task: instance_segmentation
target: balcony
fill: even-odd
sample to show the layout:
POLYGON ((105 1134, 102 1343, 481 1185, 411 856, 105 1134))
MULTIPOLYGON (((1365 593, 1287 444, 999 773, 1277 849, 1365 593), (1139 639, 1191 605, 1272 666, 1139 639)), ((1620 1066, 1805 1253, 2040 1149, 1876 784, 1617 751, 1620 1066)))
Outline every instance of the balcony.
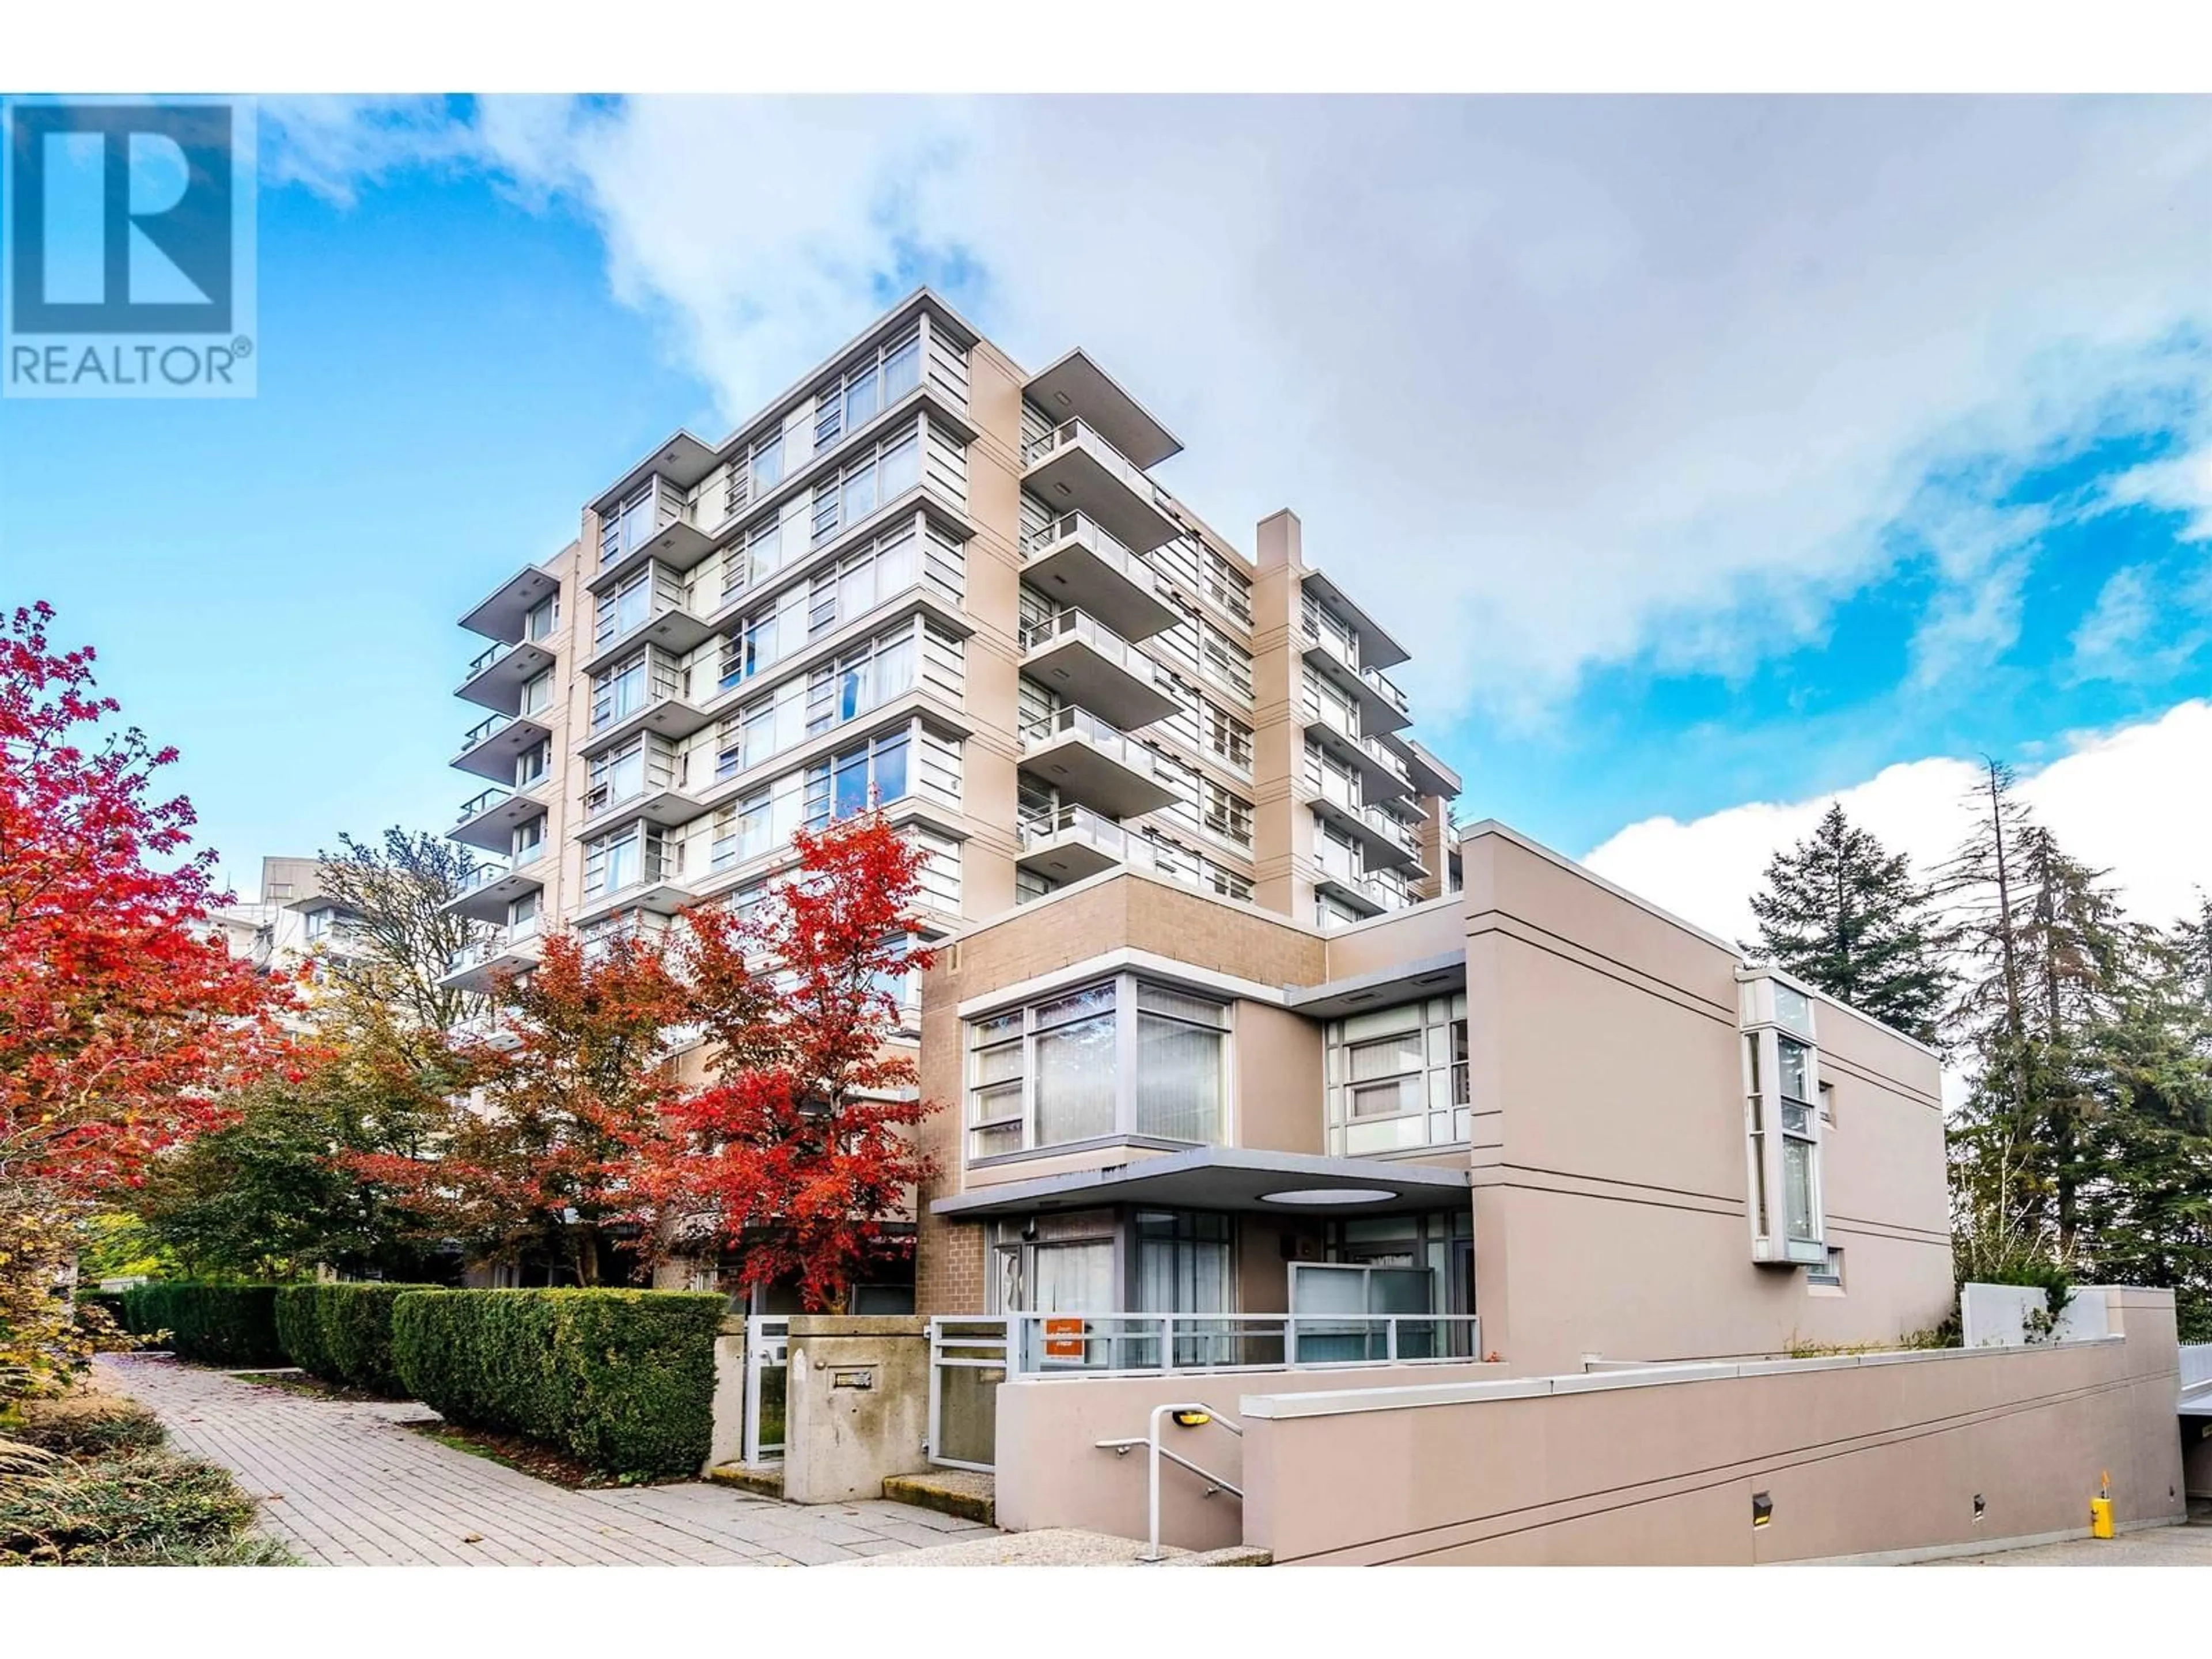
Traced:
POLYGON ((665 829, 686 823, 704 811, 700 796, 705 792, 690 787, 689 757, 680 757, 648 738, 642 780, 619 798, 613 793, 617 785, 609 781, 588 789, 583 799, 583 822, 577 835, 596 836, 639 821, 665 829))
POLYGON ((1060 883, 1075 882, 1115 866, 1123 860, 1127 848, 1127 834, 1120 824, 1082 806, 1066 805, 1017 823, 1017 866, 1060 883))
POLYGON ((460 752, 452 763, 456 769, 496 781, 513 781, 519 758, 550 738, 550 729, 533 716, 495 714, 468 731, 460 752))
POLYGON ((636 912, 669 917, 695 902, 695 896, 681 878, 678 860, 664 854, 649 854, 642 859, 639 872, 617 887, 587 890, 573 924, 580 930, 591 924, 636 912))
POLYGON ((1333 757, 1354 769, 1361 777, 1362 794, 1371 801, 1404 796, 1412 793, 1405 764, 1374 738, 1364 738, 1338 724, 1325 703, 1319 711, 1304 716, 1304 731, 1333 757))
POLYGON ((558 583, 550 574, 535 567, 526 567, 508 580, 461 618, 460 626, 468 630, 501 641, 514 642, 522 640, 531 611, 558 592, 558 583))
POLYGON ((597 562, 586 585, 594 595, 610 592, 648 563, 656 562, 678 572, 687 572, 705 560, 714 549, 714 540, 694 526, 681 495, 657 476, 649 489, 603 516, 597 562))
POLYGON ((486 851, 504 854, 511 849, 514 830, 547 811, 545 802, 528 793, 496 787, 486 790, 465 803, 455 827, 447 833, 451 840, 486 851))
POLYGON ((1348 625, 1358 638, 1358 667, 1381 669, 1395 666, 1409 659, 1409 654, 1389 633, 1321 570, 1310 568, 1303 574, 1300 584, 1302 600, 1324 605, 1340 620, 1348 625))
POLYGON ((442 907, 446 911, 486 922, 504 923, 512 902, 544 887, 544 850, 542 843, 519 862, 499 863, 490 862, 477 866, 460 890, 442 907))
POLYGON ((511 927, 498 928, 456 953, 439 983, 445 988, 482 994, 495 990, 499 979, 533 969, 539 960, 542 937, 536 920, 511 927))
POLYGON ((1182 449, 1179 441, 1079 347, 1030 380, 1023 388, 1026 397, 1059 418, 1077 418, 1091 423, 1137 465, 1149 468, 1170 458, 1182 449))
POLYGON ((1369 872, 1387 868, 1418 870, 1421 867, 1418 839, 1413 830, 1372 804, 1358 807, 1323 794, 1310 803, 1315 814, 1357 841, 1362 850, 1365 869, 1369 872))
POLYGON ((1128 729, 1149 725, 1174 713, 1177 704, 1153 684, 1152 661, 1082 611, 1068 609, 1020 629, 1021 670, 1070 702, 1092 711, 1120 728, 1128 729))
POLYGON ((1166 498, 1143 473, 1083 421, 1069 421, 1030 445, 1024 458, 1024 483, 1056 510, 1072 510, 1086 515, 1127 547, 1142 554, 1180 535, 1182 526, 1166 509, 1166 498))
POLYGON ((703 730, 714 719, 691 697, 690 672, 674 668, 662 653, 651 650, 643 686, 628 694, 628 702, 603 694, 593 696, 591 727, 579 748, 587 755, 599 753, 638 733, 652 732, 673 742, 703 730))
POLYGON ((1153 568, 1080 513, 1069 513, 1023 538, 1024 579, 1044 593, 1095 616, 1129 641, 1148 638, 1173 625, 1179 616, 1153 568))
POLYGON ((541 643, 526 641, 495 644, 479 654, 470 665, 457 694, 459 697, 508 715, 520 714, 524 684, 554 665, 555 653, 541 643))
POLYGON ((1348 860, 1325 860, 1316 883, 1316 890, 1344 902, 1358 910, 1363 918, 1381 915, 1396 907, 1396 899, 1382 884, 1368 876, 1350 870, 1348 860))
POLYGON ((694 589, 670 572, 656 570, 650 586, 650 597, 645 616, 633 620, 619 632, 611 631, 615 618, 606 618, 610 631, 597 633, 581 671, 588 675, 599 673, 643 644, 651 644, 678 657, 689 653, 713 635, 714 630, 696 609, 694 589))
POLYGON ((1021 766, 1058 787, 1064 794, 1114 817, 1121 818, 1159 810, 1179 798, 1155 775, 1151 753, 1113 727, 1083 710, 1069 706, 1023 728, 1021 766))
POLYGON ((1370 737, 1396 732, 1413 724, 1405 694, 1375 668, 1353 669, 1345 658, 1343 641, 1307 631, 1303 639, 1304 659, 1310 672, 1317 672, 1351 697, 1359 712, 1363 735, 1370 737))
POLYGON ((465 1018, 448 1028, 447 1036, 456 1045, 479 1044, 502 1054, 520 1048, 522 1036, 495 1013, 484 1013, 465 1018))

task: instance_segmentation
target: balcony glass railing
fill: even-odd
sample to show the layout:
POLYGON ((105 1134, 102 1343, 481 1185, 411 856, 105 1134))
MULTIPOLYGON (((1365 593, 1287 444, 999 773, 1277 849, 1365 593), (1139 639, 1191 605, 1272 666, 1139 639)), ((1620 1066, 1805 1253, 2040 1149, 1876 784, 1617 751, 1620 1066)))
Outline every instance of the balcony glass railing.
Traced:
POLYGON ((1166 602, 1167 597, 1158 575, 1149 562, 1097 526, 1087 514, 1077 513, 1060 515, 1036 531, 1026 532, 1021 539, 1024 560, 1036 559, 1047 549, 1073 539, 1086 547, 1101 562, 1115 570, 1154 597, 1166 602))
POLYGON ((467 684, 517 648, 514 644, 503 641, 495 643, 477 655, 469 664, 465 672, 463 684, 467 684))
POLYGON ((1129 672, 1136 672, 1137 654, 1117 635, 1078 609, 1065 608, 1038 622, 1023 625, 1019 632, 1019 645, 1024 654, 1044 649, 1069 638, 1082 641, 1098 654, 1129 672))
POLYGON ((1404 693, 1376 669, 1368 668, 1360 672, 1360 679, 1401 714, 1409 714, 1409 706, 1404 693))
POLYGON ((496 928, 454 953, 449 963, 448 974, 458 974, 485 964, 534 944, 541 933, 538 920, 534 919, 507 927, 496 928))
POLYGON ((1063 836, 1074 836, 1091 844, 1116 859, 1123 855, 1127 846, 1127 833, 1120 823, 1089 808, 1071 805, 1022 819, 1017 825, 1018 842, 1023 853, 1031 852, 1063 836))
POLYGON ((512 791, 494 786, 483 791, 463 804, 459 811, 457 825, 464 825, 483 814, 496 808, 510 798, 512 791))
POLYGON ((475 892, 503 878, 510 873, 509 866, 495 862, 483 862, 475 866, 462 880, 455 896, 459 897, 475 892))
POLYGON ((1103 1312, 1005 1315, 1006 1370, 1018 1374, 1137 1373, 1399 1364, 1471 1360, 1482 1353, 1479 1322, 1473 1315, 1139 1313, 1103 1312))
POLYGON ((465 754, 499 732, 513 723, 512 717, 501 714, 495 714, 470 729, 465 735, 461 753, 465 754))
POLYGON ((1085 710, 1070 705, 1024 726, 1020 732, 1024 750, 1042 749, 1072 733, 1132 769, 1150 775, 1153 769, 1149 753, 1131 744, 1119 730, 1085 710))
POLYGON ((1158 507, 1165 507, 1168 498, 1152 483, 1147 475, 1121 454, 1096 430, 1080 420, 1066 422, 1030 444, 1024 455, 1024 465, 1035 465, 1057 451, 1081 445, 1110 473, 1118 478, 1131 492, 1158 507))
POLYGON ((1411 786, 1410 771, 1404 759, 1378 739, 1368 738, 1360 740, 1361 750, 1390 773, 1401 783, 1411 786))

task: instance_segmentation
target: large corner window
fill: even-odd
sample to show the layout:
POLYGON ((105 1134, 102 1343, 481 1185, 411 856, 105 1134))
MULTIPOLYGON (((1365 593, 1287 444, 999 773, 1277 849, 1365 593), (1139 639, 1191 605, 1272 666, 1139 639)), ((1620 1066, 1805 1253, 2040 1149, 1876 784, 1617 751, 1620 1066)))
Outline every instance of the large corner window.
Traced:
POLYGON ((974 1159, 1124 1134, 1194 1144, 1218 1143, 1224 1129, 1230 1036, 1227 1005, 1189 991, 1121 975, 968 1024, 968 1151, 974 1159))
POLYGON ((1463 994, 1449 999, 1437 998, 1370 1012, 1329 1024, 1326 1036, 1326 1091, 1328 1146, 1332 1156, 1363 1156, 1423 1147, 1466 1144, 1471 1136, 1466 998, 1463 994))
POLYGON ((1821 1269, 1827 1262, 1820 1167, 1822 1114, 1814 1012, 1809 997, 1769 970, 1744 975, 1740 982, 1749 1212, 1754 1261, 1821 1269))

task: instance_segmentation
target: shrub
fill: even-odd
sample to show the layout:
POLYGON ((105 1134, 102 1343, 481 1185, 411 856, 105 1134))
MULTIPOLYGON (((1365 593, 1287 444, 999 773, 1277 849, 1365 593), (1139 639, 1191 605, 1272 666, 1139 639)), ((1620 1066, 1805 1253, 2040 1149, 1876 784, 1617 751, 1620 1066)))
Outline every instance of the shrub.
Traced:
POLYGON ((587 1289, 535 1291, 428 1291, 403 1293, 393 1305, 392 1349, 400 1378, 410 1393, 458 1424, 540 1438, 608 1473, 637 1477, 692 1474, 707 1456, 711 1425, 714 1344, 726 1300, 713 1294, 587 1289))
POLYGON ((125 1321, 135 1334, 169 1333, 167 1345, 179 1358, 209 1364, 242 1366, 283 1364, 283 1351, 278 1340, 275 1316, 276 1285, 214 1285, 186 1281, 167 1281, 136 1286, 125 1292, 125 1321))
POLYGON ((375 1282, 289 1285, 276 1293, 275 1314, 278 1339, 290 1361, 313 1375, 369 1392, 395 1396, 404 1389, 392 1358, 392 1310, 398 1297, 407 1291, 435 1287, 375 1282))
POLYGON ((105 1311, 118 1328, 128 1329, 124 1310, 125 1292, 103 1291, 95 1289, 80 1289, 75 1294, 74 1300, 80 1310, 95 1308, 105 1311))
POLYGON ((133 1401, 96 1394, 82 1393, 30 1405, 15 1431, 49 1458, 0 1485, 0 1563, 123 1565, 278 1564, 291 1559, 281 1546, 252 1535, 255 1504, 225 1470, 168 1451, 159 1420, 133 1401))

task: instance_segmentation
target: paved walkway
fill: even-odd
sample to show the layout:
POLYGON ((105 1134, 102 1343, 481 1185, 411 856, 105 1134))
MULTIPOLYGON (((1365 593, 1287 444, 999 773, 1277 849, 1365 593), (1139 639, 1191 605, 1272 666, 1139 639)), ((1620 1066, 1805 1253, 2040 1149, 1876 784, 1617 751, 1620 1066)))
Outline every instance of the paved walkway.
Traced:
POLYGON ((797 1506, 704 1483, 573 1492, 449 1447, 398 1424, 435 1415, 416 1402, 349 1402, 312 1398, 153 1355, 114 1355, 97 1361, 106 1383, 156 1411, 179 1450, 228 1467, 261 1504, 262 1528, 311 1563, 337 1565, 823 1565, 996 1534, 974 1522, 879 1499, 839 1505, 797 1506))
POLYGON ((2121 1533, 2111 1540, 2078 1539, 1929 1563, 1939 1566, 1966 1565, 2005 1567, 2150 1566, 2212 1566, 2212 1522, 2199 1521, 2185 1525, 2141 1528, 2121 1533))

